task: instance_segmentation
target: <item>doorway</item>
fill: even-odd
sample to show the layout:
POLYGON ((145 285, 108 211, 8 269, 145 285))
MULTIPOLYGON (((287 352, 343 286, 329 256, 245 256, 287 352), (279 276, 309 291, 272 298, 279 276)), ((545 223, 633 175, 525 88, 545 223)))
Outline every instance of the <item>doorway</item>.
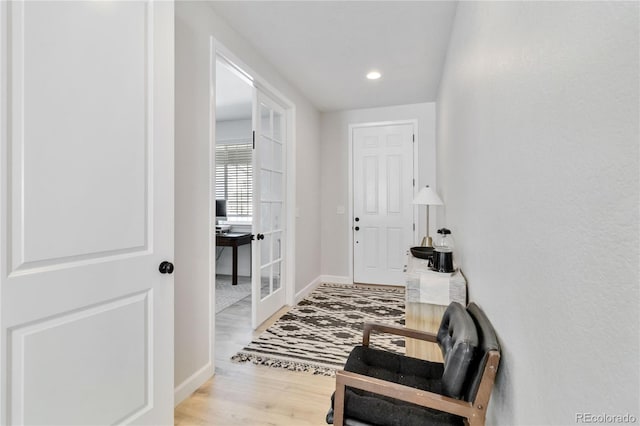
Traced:
POLYGON ((251 245, 253 191, 253 84, 225 60, 216 58, 215 97, 216 112, 215 117, 215 161, 214 186, 216 227, 215 272, 215 314, 251 295, 252 250, 251 245))
POLYGON ((414 207, 412 203, 415 182, 414 177, 415 123, 411 122, 402 123, 376 123, 350 126, 350 141, 352 153, 352 235, 353 281, 359 283, 393 285, 404 285, 404 266, 406 262, 406 252, 414 240, 415 236, 414 207))
POLYGON ((212 274, 225 275, 231 270, 231 286, 237 288, 250 279, 251 307, 251 325, 254 329, 286 304, 292 304, 294 297, 294 269, 295 179, 287 177, 288 172, 294 169, 295 137, 294 131, 295 107, 225 48, 214 40, 212 54, 216 61, 215 80, 216 125, 215 171, 212 175, 211 205, 213 210, 216 200, 225 200, 225 212, 223 217, 216 213, 217 231, 247 236, 242 238, 247 244, 237 247, 237 261, 232 260, 234 250, 215 248, 216 256, 210 260, 212 274), (234 270, 237 270, 237 285, 233 286, 234 270))

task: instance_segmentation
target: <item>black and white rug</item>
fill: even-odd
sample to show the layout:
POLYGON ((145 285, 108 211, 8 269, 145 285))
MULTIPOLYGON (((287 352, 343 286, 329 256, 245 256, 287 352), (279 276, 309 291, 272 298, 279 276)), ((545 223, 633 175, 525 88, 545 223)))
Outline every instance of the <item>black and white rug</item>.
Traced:
MULTIPOLYGON (((322 284, 241 351, 232 357, 232 361, 241 362, 251 361, 256 364, 333 376, 336 369, 342 369, 352 348, 361 343, 364 322, 375 322, 399 325, 404 325, 404 309, 405 297, 404 288, 394 288, 370 286, 331 284, 322 284)), ((370 346, 383 348, 404 354, 404 339, 397 336, 373 333, 370 346)))

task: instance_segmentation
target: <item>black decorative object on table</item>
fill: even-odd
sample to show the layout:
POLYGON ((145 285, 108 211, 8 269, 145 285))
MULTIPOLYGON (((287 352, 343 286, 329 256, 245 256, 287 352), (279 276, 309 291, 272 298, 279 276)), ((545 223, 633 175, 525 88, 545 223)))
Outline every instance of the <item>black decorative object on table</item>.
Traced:
POLYGON ((432 247, 421 246, 417 246, 415 247, 411 247, 410 250, 412 255, 417 258, 429 260, 433 260, 434 248, 432 247))
POLYGON ((439 235, 434 248, 433 266, 432 269, 438 272, 449 273, 455 271, 453 264, 453 244, 450 230, 446 228, 442 228, 437 231, 439 235))

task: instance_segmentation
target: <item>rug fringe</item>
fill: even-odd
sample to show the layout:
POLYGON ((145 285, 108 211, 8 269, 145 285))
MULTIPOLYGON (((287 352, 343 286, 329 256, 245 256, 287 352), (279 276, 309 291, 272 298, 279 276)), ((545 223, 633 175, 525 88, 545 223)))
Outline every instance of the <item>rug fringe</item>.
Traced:
POLYGON ((319 287, 342 288, 347 288, 352 289, 354 288, 393 293, 405 293, 405 286, 400 286, 394 287, 378 285, 358 284, 347 284, 327 282, 323 282, 319 284, 319 287))
POLYGON ((336 368, 320 366, 315 364, 269 357, 243 352, 238 352, 237 354, 231 357, 232 362, 241 363, 249 361, 256 365, 262 365, 274 368, 283 368, 291 371, 306 372, 311 373, 314 375, 319 375, 331 377, 335 377, 336 368))

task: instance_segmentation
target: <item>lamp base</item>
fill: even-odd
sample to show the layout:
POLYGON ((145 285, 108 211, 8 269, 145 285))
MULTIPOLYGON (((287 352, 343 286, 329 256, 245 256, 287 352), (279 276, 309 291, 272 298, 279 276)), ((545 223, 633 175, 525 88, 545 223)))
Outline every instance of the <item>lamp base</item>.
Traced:
POLYGON ((432 238, 428 236, 424 236, 421 243, 421 246, 426 247, 432 247, 432 238))

